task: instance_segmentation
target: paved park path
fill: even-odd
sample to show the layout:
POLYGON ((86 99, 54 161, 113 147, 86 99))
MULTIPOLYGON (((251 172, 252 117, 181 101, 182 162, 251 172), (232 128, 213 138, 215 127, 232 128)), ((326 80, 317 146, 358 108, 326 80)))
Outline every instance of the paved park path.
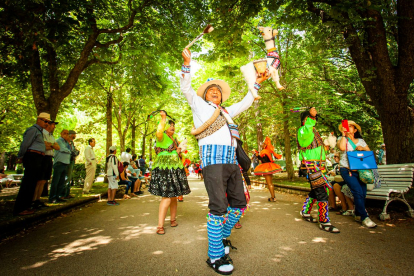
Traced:
MULTIPOLYGON (((202 181, 190 177, 192 191, 178 207, 178 228, 169 228, 169 216, 166 225, 166 235, 160 236, 155 234, 158 210, 159 198, 146 193, 138 198, 120 201, 121 206, 107 206, 105 201, 95 203, 35 228, 24 235, 4 242, 0 244, 0 275, 166 275, 218 275, 206 265, 207 247, 206 219, 208 198, 202 181)), ((271 203, 267 201, 268 193, 265 189, 256 188, 251 191, 251 208, 242 219, 243 229, 233 230, 231 240, 238 249, 231 252, 235 267, 233 275, 413 275, 414 229, 413 223, 405 223, 395 226, 375 220, 379 225, 376 229, 366 229, 349 217, 342 217, 335 214, 331 215, 332 222, 341 230, 341 234, 331 234, 319 230, 316 224, 302 221, 298 215, 304 198, 300 196, 287 194, 277 194, 277 202, 271 203)))

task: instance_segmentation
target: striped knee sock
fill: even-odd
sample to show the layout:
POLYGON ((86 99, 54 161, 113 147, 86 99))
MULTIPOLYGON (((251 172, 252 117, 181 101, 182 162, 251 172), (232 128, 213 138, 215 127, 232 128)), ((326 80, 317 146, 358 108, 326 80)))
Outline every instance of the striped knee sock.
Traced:
POLYGON ((210 212, 207 216, 207 222, 208 244, 208 256, 212 259, 216 259, 220 258, 225 255, 225 252, 222 239, 223 239, 223 224, 225 219, 224 216, 220 216, 212 215, 210 212))
POLYGON ((304 214, 310 214, 314 203, 316 202, 316 199, 314 199, 309 196, 307 196, 305 200, 303 205, 302 212, 304 214))
POLYGON ((237 222, 243 214, 246 209, 247 208, 239 209, 241 208, 236 208, 228 207, 227 212, 228 210, 228 217, 223 227, 223 238, 226 238, 230 236, 231 232, 232 229, 237 222))
POLYGON ((328 210, 328 202, 318 202, 319 221, 321 223, 326 223, 330 222, 328 210))

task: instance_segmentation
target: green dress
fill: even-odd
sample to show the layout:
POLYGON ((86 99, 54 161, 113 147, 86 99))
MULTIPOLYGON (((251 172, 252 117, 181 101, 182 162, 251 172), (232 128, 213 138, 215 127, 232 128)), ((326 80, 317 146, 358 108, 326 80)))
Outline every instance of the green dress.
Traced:
POLYGON ((157 140, 155 149, 157 157, 153 165, 152 175, 149 188, 149 192, 154 195, 165 197, 175 197, 188 194, 191 192, 183 165, 179 156, 176 150, 179 142, 173 136, 174 141, 164 132, 162 141, 157 140))
POLYGON ((302 160, 304 159, 308 161, 321 161, 319 160, 325 161, 326 157, 325 152, 323 141, 318 132, 314 127, 317 121, 308 117, 306 120, 304 125, 299 128, 298 133, 298 137, 299 159, 302 160))

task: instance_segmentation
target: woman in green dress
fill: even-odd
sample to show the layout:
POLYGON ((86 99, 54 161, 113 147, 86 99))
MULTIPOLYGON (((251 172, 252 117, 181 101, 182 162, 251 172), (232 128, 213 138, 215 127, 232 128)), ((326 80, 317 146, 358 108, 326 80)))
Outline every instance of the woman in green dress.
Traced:
POLYGON ((168 128, 164 131, 166 127, 166 113, 161 111, 161 118, 156 134, 157 139, 155 149, 157 157, 153 165, 152 176, 149 188, 149 193, 162 197, 159 208, 159 219, 156 233, 161 235, 165 234, 164 223, 168 208, 170 207, 170 214, 171 218, 170 223, 171 227, 179 226, 176 221, 177 207, 177 196, 186 195, 191 192, 188 183, 183 164, 179 155, 182 149, 178 148, 179 143, 174 135, 175 129, 175 122, 170 120, 168 123, 168 128))

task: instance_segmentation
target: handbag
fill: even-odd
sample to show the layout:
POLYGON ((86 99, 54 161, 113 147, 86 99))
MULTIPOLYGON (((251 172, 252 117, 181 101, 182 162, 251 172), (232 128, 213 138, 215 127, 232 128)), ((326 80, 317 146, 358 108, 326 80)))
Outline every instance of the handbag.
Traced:
MULTIPOLYGON (((359 178, 363 183, 367 184, 367 190, 369 185, 374 183, 374 175, 371 169, 377 169, 377 165, 373 151, 357 151, 349 152, 347 151, 348 160, 349 164, 350 170, 358 170, 359 178)), ((354 150, 356 149, 356 145, 348 138, 347 138, 354 150)), ((372 190, 374 186, 368 188, 372 190)))
MULTIPOLYGON (((317 171, 313 173, 310 173, 310 171, 308 167, 305 159, 303 156, 303 151, 301 151, 303 160, 305 160, 305 165, 307 170, 308 176, 307 174, 310 183, 311 185, 311 189, 319 188, 320 187, 324 186, 326 182, 325 181, 322 171, 317 171)), ((321 153, 320 162, 322 162, 322 156, 323 146, 321 146, 321 153)))
POLYGON ((344 180, 341 175, 337 175, 334 177, 334 181, 338 183, 343 182, 344 182, 344 180))
POLYGON ((247 172, 249 169, 251 165, 251 160, 242 147, 243 143, 241 140, 237 139, 236 138, 237 143, 236 154, 236 158, 243 171, 247 172))
POLYGON ((367 184, 367 191, 368 189, 368 185, 372 185, 372 189, 371 186, 369 187, 371 191, 372 190, 374 186, 374 175, 371 169, 367 170, 358 170, 359 174, 359 176, 360 180, 366 184, 367 184))
MULTIPOLYGON (((373 151, 354 151, 350 152, 346 151, 347 155, 349 164, 349 169, 352 170, 362 170, 373 169, 377 169, 377 166, 374 153, 373 151)), ((356 149, 356 145, 348 138, 347 138, 354 150, 356 149)), ((347 146, 348 142, 346 145, 347 146)))
POLYGON ((325 184, 325 182, 322 171, 318 171, 313 173, 308 173, 309 180, 311 184, 311 188, 313 189, 324 186, 325 184))

